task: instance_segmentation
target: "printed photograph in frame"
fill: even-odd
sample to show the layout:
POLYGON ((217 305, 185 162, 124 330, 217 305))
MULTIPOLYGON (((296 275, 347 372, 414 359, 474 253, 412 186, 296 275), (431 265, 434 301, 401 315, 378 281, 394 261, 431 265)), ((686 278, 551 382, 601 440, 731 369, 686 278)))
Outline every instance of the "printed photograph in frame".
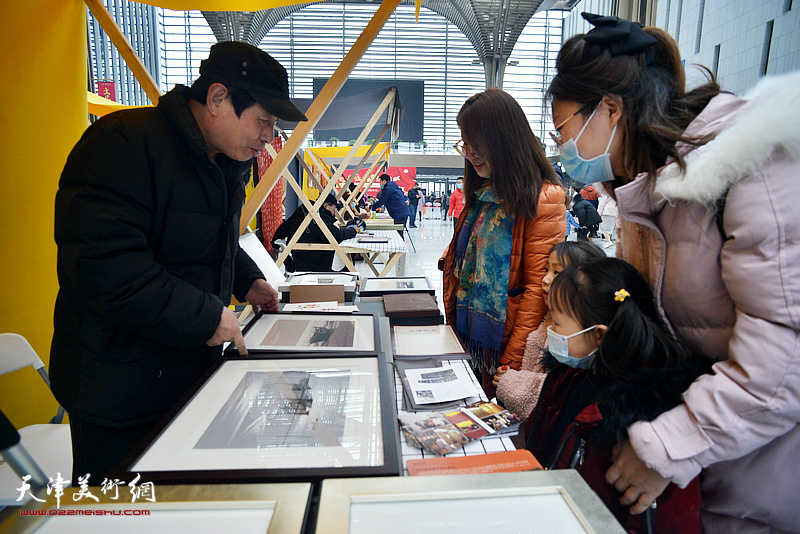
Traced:
POLYGON ((461 342, 451 325, 418 325, 414 326, 394 325, 392 329, 392 336, 393 352, 396 357, 414 357, 447 354, 467 354, 468 352, 461 342))
POLYGON ((447 530, 467 534, 484 534, 488 532, 528 532, 533 528, 537 531, 567 534, 625 534, 624 530, 598 497, 575 470, 556 470, 470 475, 448 475, 417 477, 344 479, 323 481, 315 534, 336 534, 343 532, 358 534, 377 532, 384 534, 403 534, 423 531, 426 525, 434 524, 441 525, 442 518, 447 518, 447 530))
POLYGON ((148 436, 115 472, 128 479, 138 474, 149 480, 183 483, 193 482, 310 481, 339 476, 397 476, 401 471, 398 431, 388 366, 384 354, 295 358, 287 354, 265 358, 239 358, 226 360, 148 436))
POLYGON ((176 532, 187 531, 196 534, 223 532, 236 532, 240 534, 301 534, 307 517, 311 491, 311 483, 240 484, 207 485, 154 485, 150 497, 137 499, 134 503, 128 487, 123 484, 118 490, 103 491, 104 487, 66 488, 58 503, 53 493, 48 496, 43 489, 38 496, 44 503, 32 499, 24 508, 13 508, 13 514, 6 515, 0 525, 0 532, 20 532, 44 534, 75 532, 86 534, 105 534, 109 532, 176 532))
POLYGON ((373 353, 381 351, 378 321, 377 317, 372 314, 354 313, 350 314, 332 313, 314 313, 293 312, 289 313, 262 313, 249 323, 243 333, 245 344, 249 352, 255 353, 264 352, 339 353, 373 353))
POLYGON ((306 273, 298 273, 290 274, 284 283, 280 284, 278 290, 282 292, 288 292, 292 284, 307 285, 325 285, 340 284, 345 286, 345 291, 351 292, 354 291, 357 284, 359 275, 357 273, 339 272, 322 273, 312 272, 306 273))
POLYGON ((374 278, 366 278, 362 283, 359 295, 363 297, 370 297, 381 296, 388 294, 416 292, 424 292, 432 295, 436 292, 427 277, 376 277, 374 278))

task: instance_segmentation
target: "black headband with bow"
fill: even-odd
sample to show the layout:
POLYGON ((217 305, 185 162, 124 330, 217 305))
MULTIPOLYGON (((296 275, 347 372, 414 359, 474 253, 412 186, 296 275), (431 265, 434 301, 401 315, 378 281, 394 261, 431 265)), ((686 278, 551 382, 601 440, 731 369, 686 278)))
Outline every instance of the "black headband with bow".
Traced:
POLYGON ((584 37, 585 41, 608 49, 612 56, 632 55, 658 43, 655 39, 644 31, 641 24, 633 22, 613 16, 604 16, 583 12, 581 17, 594 26, 584 37))

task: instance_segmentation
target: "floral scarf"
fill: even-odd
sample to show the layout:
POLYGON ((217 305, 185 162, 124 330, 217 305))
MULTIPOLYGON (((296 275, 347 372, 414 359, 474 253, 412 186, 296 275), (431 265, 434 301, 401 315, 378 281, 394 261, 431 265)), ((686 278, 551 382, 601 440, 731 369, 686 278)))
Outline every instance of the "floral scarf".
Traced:
POLYGON ((514 217, 507 212, 502 201, 496 195, 492 187, 488 185, 476 192, 476 202, 463 223, 456 238, 455 273, 459 280, 456 297, 456 330, 467 346, 472 356, 473 367, 494 372, 499 363, 501 352, 506 315, 514 217))

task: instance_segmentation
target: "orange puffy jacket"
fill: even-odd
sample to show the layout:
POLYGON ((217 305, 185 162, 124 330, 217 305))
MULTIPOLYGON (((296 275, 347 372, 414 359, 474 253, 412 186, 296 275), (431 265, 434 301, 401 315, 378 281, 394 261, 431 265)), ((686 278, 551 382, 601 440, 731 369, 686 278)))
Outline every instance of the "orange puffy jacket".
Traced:
MULTIPOLYGON (((566 210, 564 200, 564 190, 558 185, 545 183, 540 193, 536 219, 516 219, 513 229, 509 279, 509 290, 524 289, 520 295, 508 298, 501 363, 519 370, 528 335, 538 327, 547 310, 541 285, 546 269, 547 258, 554 245, 564 240, 566 229, 566 210)), ((468 213, 465 209, 457 221, 453 238, 442 259, 444 303, 447 323, 455 325, 456 290, 459 282, 453 271, 456 236, 468 213)))

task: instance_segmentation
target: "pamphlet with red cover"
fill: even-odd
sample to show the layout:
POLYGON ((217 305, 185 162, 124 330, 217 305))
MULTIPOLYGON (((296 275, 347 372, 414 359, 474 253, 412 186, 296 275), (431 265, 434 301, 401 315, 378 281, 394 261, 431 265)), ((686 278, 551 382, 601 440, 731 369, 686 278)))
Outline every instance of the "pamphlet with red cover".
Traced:
POLYGON ((467 456, 426 458, 406 461, 410 476, 470 474, 477 474, 524 471, 542 469, 541 465, 530 451, 523 449, 517 450, 467 456))

